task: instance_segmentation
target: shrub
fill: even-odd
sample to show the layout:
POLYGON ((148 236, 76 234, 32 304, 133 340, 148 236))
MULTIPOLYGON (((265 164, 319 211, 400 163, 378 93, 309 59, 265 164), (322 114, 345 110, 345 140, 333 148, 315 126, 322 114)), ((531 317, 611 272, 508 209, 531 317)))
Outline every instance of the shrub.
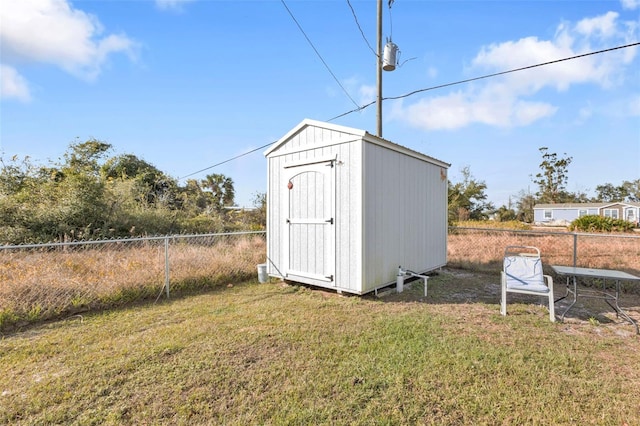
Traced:
POLYGON ((0 331, 7 327, 7 325, 12 325, 18 322, 20 318, 13 310, 9 309, 2 309, 0 312, 0 331))
POLYGON ((614 219, 609 217, 605 217, 597 215, 586 215, 572 221, 568 228, 573 231, 594 232, 629 232, 633 230, 635 224, 621 219, 614 219))

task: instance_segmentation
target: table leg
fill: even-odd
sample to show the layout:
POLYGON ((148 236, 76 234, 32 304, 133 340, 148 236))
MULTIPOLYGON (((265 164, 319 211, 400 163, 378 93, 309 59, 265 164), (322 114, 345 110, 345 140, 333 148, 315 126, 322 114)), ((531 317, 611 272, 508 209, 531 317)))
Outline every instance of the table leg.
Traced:
POLYGON ((569 293, 570 293, 569 288, 569 277, 567 277, 566 286, 566 291, 564 295, 559 298, 554 300, 554 303, 556 303, 568 297, 569 293))
POLYGON ((603 296, 605 301, 616 313, 616 318, 619 318, 620 314, 620 310, 618 306, 619 288, 619 280, 616 280, 615 293, 613 299, 615 304, 611 304, 610 299, 611 301, 611 295, 606 290, 606 281, 607 280, 603 279, 603 296))
POLYGON ((615 306, 612 306, 616 312, 617 317, 622 316, 633 325, 634 325, 636 330, 636 334, 640 334, 640 329, 636 321, 631 318, 619 305, 618 302, 620 290, 620 280, 616 280, 615 299, 615 306))
POLYGON ((575 304, 577 300, 577 281, 575 276, 572 277, 573 282, 573 289, 572 291, 570 290, 569 285, 569 281, 571 277, 567 277, 567 293, 561 298, 557 300, 560 300, 566 298, 571 291, 573 293, 573 300, 571 303, 562 314, 561 317, 561 321, 564 321, 564 318, 566 314, 575 304))

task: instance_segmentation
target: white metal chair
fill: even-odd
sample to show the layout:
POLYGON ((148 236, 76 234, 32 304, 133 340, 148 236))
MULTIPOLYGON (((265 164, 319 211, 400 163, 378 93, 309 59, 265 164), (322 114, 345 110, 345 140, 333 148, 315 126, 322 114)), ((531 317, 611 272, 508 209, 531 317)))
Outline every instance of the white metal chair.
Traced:
POLYGON ((540 256, 540 249, 530 246, 506 246, 503 264, 503 269, 501 273, 501 287, 502 291, 501 300, 501 314, 506 316, 507 293, 515 293, 533 295, 548 297, 549 315, 551 321, 555 323, 555 315, 553 289, 553 280, 551 276, 543 274, 542 262, 540 256))

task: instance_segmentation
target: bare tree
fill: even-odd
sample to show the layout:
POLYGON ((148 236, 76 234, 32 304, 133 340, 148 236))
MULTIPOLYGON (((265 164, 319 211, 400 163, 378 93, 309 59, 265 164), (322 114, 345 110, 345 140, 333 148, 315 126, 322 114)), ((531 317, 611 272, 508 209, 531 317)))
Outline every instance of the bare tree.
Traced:
POLYGON ((542 147, 538 149, 542 154, 542 161, 540 164, 541 171, 535 175, 534 183, 538 185, 539 189, 536 195, 539 203, 560 203, 569 201, 574 196, 566 191, 566 186, 568 179, 568 167, 572 161, 572 157, 567 156, 562 158, 555 153, 549 153, 547 147, 542 147))

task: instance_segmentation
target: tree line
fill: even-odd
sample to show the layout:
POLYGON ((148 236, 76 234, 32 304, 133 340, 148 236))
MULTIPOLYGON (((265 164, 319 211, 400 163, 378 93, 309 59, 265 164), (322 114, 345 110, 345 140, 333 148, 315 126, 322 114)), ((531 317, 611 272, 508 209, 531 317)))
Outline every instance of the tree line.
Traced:
MULTIPOLYGON (((266 229, 266 193, 254 193, 254 208, 249 210, 235 209, 235 192, 232 178, 219 174, 211 174, 200 180, 190 179, 182 184, 146 161, 132 154, 110 156, 113 147, 108 143, 93 139, 85 142, 71 143, 61 159, 45 166, 32 163, 29 158, 0 159, 0 244, 15 244, 130 237, 187 233, 202 233, 266 229)), ((540 170, 531 180, 538 187, 535 193, 522 191, 513 197, 513 202, 496 208, 487 198, 485 182, 474 177, 468 166, 462 169, 462 182, 448 182, 449 222, 494 218, 499 221, 515 220, 532 223, 534 204, 543 203, 640 201, 640 178, 617 185, 606 183, 595 187, 596 196, 591 198, 581 192, 574 193, 567 190, 568 168, 572 161, 571 156, 559 156, 542 146, 540 170)))
POLYGON ((235 193, 233 180, 221 174, 211 174, 200 180, 191 179, 182 184, 146 161, 131 154, 108 156, 113 148, 110 144, 94 139, 70 144, 63 157, 56 162, 45 166, 35 164, 28 158, 21 159, 14 157, 8 160, 0 159, 0 244, 34 243, 188 233, 199 233, 265 229, 266 199, 264 194, 255 194, 255 208, 247 211, 235 209, 235 193))
POLYGON ((450 223, 467 220, 485 220, 491 217, 499 221, 505 221, 516 220, 529 223, 533 222, 533 208, 535 204, 577 203, 598 202, 640 202, 640 179, 629 181, 624 181, 619 185, 608 183, 596 186, 594 197, 589 197, 585 192, 571 192, 567 190, 568 176, 568 168, 574 158, 566 155, 562 156, 549 151, 548 147, 540 147, 541 159, 538 173, 531 177, 533 182, 537 187, 537 191, 533 193, 523 190, 513 197, 513 202, 496 208, 487 198, 486 192, 487 186, 484 181, 474 178, 468 166, 462 168, 462 181, 455 183, 449 181, 448 194, 449 208, 448 212, 450 223))

